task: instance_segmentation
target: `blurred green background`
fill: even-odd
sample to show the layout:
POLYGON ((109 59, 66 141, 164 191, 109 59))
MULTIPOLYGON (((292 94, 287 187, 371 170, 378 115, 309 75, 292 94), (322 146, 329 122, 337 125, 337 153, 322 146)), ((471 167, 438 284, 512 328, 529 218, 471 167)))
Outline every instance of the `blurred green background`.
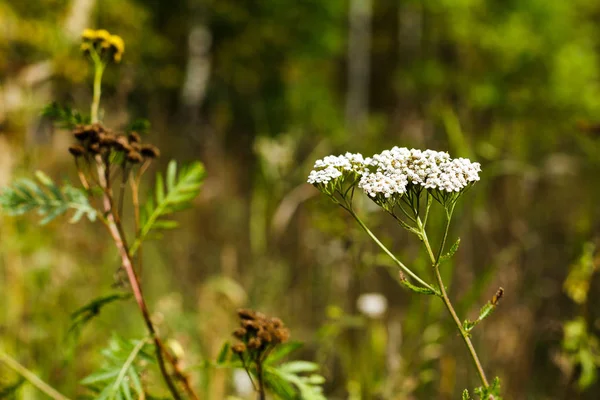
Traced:
MULTIPOLYGON (((283 318, 295 338, 307 343, 299 357, 319 361, 327 378, 326 393, 329 399, 458 399, 462 390, 478 384, 464 347, 438 299, 414 295, 400 288, 386 272, 389 262, 343 212, 304 181, 316 158, 351 151, 370 155, 393 146, 441 149, 482 163, 482 180, 462 198, 451 235, 463 239, 457 257, 443 269, 461 318, 475 318, 478 310, 502 285, 506 293, 496 313, 473 331, 473 339, 488 375, 501 377, 506 399, 596 399, 600 386, 594 377, 599 358, 600 311, 595 300, 600 288, 592 274, 600 262, 594 249, 599 237, 600 111, 600 2, 593 0, 303 0, 0 0, 0 186, 41 168, 58 180, 76 177, 67 146, 70 136, 39 116, 43 106, 53 100, 87 112, 91 94, 91 69, 79 52, 79 35, 84 28, 103 28, 122 36, 127 46, 122 64, 107 71, 103 96, 104 122, 118 128, 137 118, 148 118, 152 125, 148 140, 162 147, 161 170, 170 159, 203 161, 208 176, 195 208, 178 215, 182 228, 147 246, 143 279, 146 296, 161 333, 182 343, 189 366, 214 357, 235 325, 235 308, 246 305, 283 318), (361 294, 375 292, 385 295, 389 306, 383 318, 361 318, 356 301, 361 294), (571 269, 574 275, 566 291, 564 283, 571 269), (573 328, 565 341, 564 326, 573 328)), ((143 322, 133 301, 109 306, 76 337, 68 334, 71 313, 96 297, 114 292, 119 257, 100 224, 69 225, 62 219, 40 228, 34 218, 0 218, 0 346, 64 393, 76 397, 78 381, 96 367, 113 330, 130 339, 144 335, 143 322)), ((363 202, 362 213, 369 225, 409 265, 429 277, 427 261, 417 243, 384 214, 363 202)), ((209 374, 194 370, 194 382, 205 387, 206 399, 223 399, 236 392, 227 371, 209 374)), ((26 384, 17 395, 20 400, 44 398, 26 384)), ((18 378, 0 365, 0 388, 18 378)))

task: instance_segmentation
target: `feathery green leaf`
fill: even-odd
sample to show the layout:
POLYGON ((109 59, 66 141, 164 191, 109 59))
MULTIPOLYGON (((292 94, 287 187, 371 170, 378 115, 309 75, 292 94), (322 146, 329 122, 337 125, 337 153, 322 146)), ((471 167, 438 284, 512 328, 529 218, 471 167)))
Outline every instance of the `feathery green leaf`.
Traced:
POLYGON ((140 232, 138 237, 131 247, 131 254, 135 254, 142 241, 146 239, 152 230, 167 229, 171 229, 177 226, 177 222, 164 218, 170 214, 191 207, 192 200, 198 195, 205 175, 205 171, 203 165, 199 162, 195 162, 185 167, 178 169, 177 165, 175 161, 171 161, 168 166, 165 181, 160 173, 157 174, 156 185, 152 195, 148 198, 140 213, 140 232))
POLYGON ((85 192, 81 189, 66 184, 61 187, 57 186, 49 176, 38 170, 35 174, 37 182, 30 179, 24 178, 15 181, 12 186, 6 187, 0 191, 0 206, 7 215, 17 216, 36 209, 39 215, 43 217, 40 223, 45 224, 70 210, 74 210, 74 214, 70 221, 73 223, 78 221, 85 215, 91 222, 97 218, 97 211, 91 205, 85 192))
POLYGON ((141 380, 135 367, 138 360, 142 358, 153 361, 153 357, 143 348, 150 346, 148 339, 126 341, 114 334, 107 347, 101 352, 104 357, 104 363, 99 370, 91 374, 82 380, 81 383, 92 388, 98 393, 95 398, 97 400, 106 400, 129 399, 145 397, 145 393, 141 384, 141 380))

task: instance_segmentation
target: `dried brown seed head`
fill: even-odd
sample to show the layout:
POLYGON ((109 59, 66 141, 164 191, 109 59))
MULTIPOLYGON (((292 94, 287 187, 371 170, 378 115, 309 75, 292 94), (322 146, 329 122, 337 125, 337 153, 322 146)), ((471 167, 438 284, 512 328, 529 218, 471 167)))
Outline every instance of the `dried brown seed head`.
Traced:
POLYGON ((258 349, 262 346, 262 342, 261 339, 257 338, 250 338, 248 342, 248 348, 251 349, 258 349))
POLYGON ((272 335, 271 334, 268 330, 264 329, 260 329, 258 332, 257 337, 263 341, 265 343, 271 343, 273 339, 272 335))
POLYGON ((156 146, 149 144, 143 144, 141 147, 141 153, 144 157, 154 159, 154 158, 158 158, 160 155, 160 151, 156 146))
POLYGON ((134 142, 130 142, 129 144, 133 150, 140 152, 141 152, 141 147, 140 143, 134 142))
POLYGON ((141 143, 141 137, 138 132, 133 131, 132 133, 131 131, 128 137, 130 143, 141 143))
POLYGON ((252 310, 248 309, 238 309, 237 312, 239 317, 244 320, 252 320, 256 319, 256 312, 252 310))
POLYGON ((246 345, 242 343, 236 343, 236 344, 232 346, 232 351, 237 354, 241 354, 245 352, 246 350, 246 345))
POLYGON ((259 325, 256 321, 250 320, 242 320, 241 323, 242 327, 250 331, 256 331, 259 329, 259 325))
POLYGON ((143 158, 139 152, 132 150, 128 152, 126 157, 128 161, 135 164, 136 163, 141 163, 143 160, 143 158))
POLYGON ((284 328, 279 328, 275 330, 274 334, 275 338, 275 342, 279 343, 283 343, 287 341, 290 337, 290 333, 288 329, 284 328))
POLYGON ((89 135, 89 131, 88 131, 82 126, 77 126, 76 128, 72 130, 72 133, 74 137, 78 140, 82 141, 86 139, 89 135))
POLYGON ((276 328, 283 327, 284 325, 281 319, 277 318, 273 318, 272 317, 271 322, 275 329, 276 328))
POLYGON ((246 329, 242 328, 237 328, 233 333, 234 336, 240 339, 243 339, 246 335, 248 332, 246 329))
POLYGON ((101 133, 99 136, 99 142, 101 146, 106 147, 111 147, 115 145, 116 141, 116 137, 114 134, 110 133, 101 133))
POLYGON ((79 145, 72 145, 74 146, 70 146, 68 150, 74 157, 78 157, 84 155, 85 153, 85 149, 83 146, 79 145))
POLYGON ((121 151, 129 152, 133 150, 132 149, 126 137, 122 135, 120 135, 115 138, 115 142, 114 146, 116 150, 121 151))

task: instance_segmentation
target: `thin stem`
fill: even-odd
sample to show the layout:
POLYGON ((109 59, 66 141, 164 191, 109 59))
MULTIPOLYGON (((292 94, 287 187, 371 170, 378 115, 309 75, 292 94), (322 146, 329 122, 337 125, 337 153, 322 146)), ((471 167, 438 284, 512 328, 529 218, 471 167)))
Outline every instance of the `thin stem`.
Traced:
POLYGON ((55 400, 71 400, 65 396, 60 393, 43 381, 33 373, 7 354, 0 350, 0 361, 4 363, 13 370, 28 381, 39 390, 41 391, 51 398, 55 400))
POLYGON ((425 282, 414 273, 399 260, 392 253, 371 231, 362 221, 356 214, 352 209, 346 208, 362 228, 383 251, 405 272, 423 286, 431 291, 436 292, 436 290, 430 285, 425 282))
MULTIPOLYGON (((140 214, 139 191, 139 174, 137 178, 132 174, 130 181, 131 190, 132 196, 132 200, 134 212, 134 226, 136 234, 136 242, 140 235, 141 228, 140 225, 140 214)), ((141 250, 141 241, 138 246, 140 249, 139 253, 136 258, 137 260, 137 270, 140 277, 142 276, 143 268, 143 264, 142 257, 143 253, 141 250)), ((133 257, 134 253, 130 247, 130 253, 133 257)))
POLYGON ((433 265, 441 297, 457 328, 464 342, 467 347, 474 365, 478 373, 481 383, 485 388, 489 387, 489 384, 480 361, 468 334, 463 327, 461 322, 447 294, 439 269, 439 261, 444 248, 448 233, 452 215, 454 208, 454 204, 446 213, 447 221, 441 245, 436 258, 433 252, 425 231, 424 227, 419 218, 417 221, 421 231, 423 241, 433 265))
MULTIPOLYGON (((183 384, 188 395, 195 400, 199 399, 189 384, 187 377, 180 370, 175 359, 166 349, 162 343, 151 320, 150 315, 144 299, 139 279, 133 266, 132 254, 127 244, 125 235, 118 213, 114 208, 110 182, 110 174, 108 166, 104 164, 102 157, 98 154, 95 158, 99 185, 103 191, 103 205, 104 215, 102 219, 110 234, 120 254, 122 265, 126 272, 133 293, 149 333, 155 345, 156 358, 163 378, 174 400, 181 400, 181 397, 167 370, 163 354, 172 366, 177 377, 183 384)), ((106 66, 97 53, 92 50, 90 54, 95 68, 93 101, 91 107, 91 117, 92 123, 98 122, 98 113, 100 101, 102 75, 106 66)))
POLYGON ((260 361, 256 363, 257 368, 257 372, 259 388, 259 400, 264 400, 266 399, 266 395, 264 385, 264 378, 263 374, 262 361, 261 363, 260 361))
POLYGON ((105 65, 100 61, 94 61, 94 97, 92 101, 92 123, 98 122, 98 111, 100 107, 100 97, 102 93, 102 75, 104 72, 105 65))

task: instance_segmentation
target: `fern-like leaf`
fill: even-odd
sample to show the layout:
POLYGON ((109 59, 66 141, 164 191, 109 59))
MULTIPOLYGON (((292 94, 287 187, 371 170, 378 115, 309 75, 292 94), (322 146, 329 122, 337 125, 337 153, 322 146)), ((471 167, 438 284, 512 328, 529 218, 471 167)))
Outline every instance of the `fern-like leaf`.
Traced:
POLYGON ((167 216, 173 213, 190 207, 194 198, 198 195, 205 175, 205 171, 203 165, 199 162, 195 162, 178 170, 176 161, 171 161, 168 166, 166 176, 164 180, 162 174, 158 173, 154 190, 147 200, 140 213, 140 229, 139 236, 133 244, 130 250, 133 255, 143 240, 147 238, 152 231, 171 229, 177 227, 177 222, 167 218, 167 216))
POLYGON ((38 171, 35 174, 37 181, 25 178, 15 181, 12 186, 4 188, 0 193, 0 205, 7 214, 15 216, 22 215, 30 211, 36 210, 44 218, 39 222, 43 225, 70 210, 75 211, 70 221, 72 223, 78 222, 84 215, 92 222, 97 218, 97 212, 90 204, 84 191, 67 184, 59 188, 44 172, 38 171))
POLYGON ((129 293, 113 293, 113 294, 102 296, 94 299, 87 304, 81 307, 71 314, 71 326, 70 326, 67 334, 77 336, 82 328, 94 318, 100 314, 102 308, 114 302, 129 299, 132 295, 129 293))
POLYGON ((305 361, 292 361, 279 365, 277 367, 267 366, 265 378, 267 386, 282 398, 294 398, 298 397, 304 400, 326 400, 323 394, 322 384, 325 382, 325 378, 315 372, 320 368, 316 363, 305 361), (290 396, 290 384, 294 386, 299 393, 299 396, 290 396))
POLYGON ((139 370, 139 364, 140 358, 153 363, 154 359, 150 354, 150 349, 145 350, 145 346, 150 346, 148 339, 126 341, 114 334, 108 346, 101 353, 105 359, 104 363, 99 370, 84 378, 81 383, 87 386, 96 393, 94 400, 110 400, 133 399, 132 393, 136 393, 136 398, 145 398, 145 393, 141 381, 139 370))
POLYGON ((267 359, 265 363, 265 380, 267 387, 281 398, 286 399, 292 399, 299 398, 305 400, 326 400, 322 392, 322 386, 326 379, 317 373, 319 368, 318 364, 307 361, 291 361, 281 364, 277 364, 280 360, 302 346, 299 342, 291 342, 279 346, 267 359))
POLYGON ((59 127, 67 129, 71 129, 78 125, 82 124, 86 124, 90 122, 90 118, 81 114, 76 110, 74 110, 67 106, 61 106, 54 102, 44 107, 42 111, 42 115, 51 119, 59 125, 59 127))

